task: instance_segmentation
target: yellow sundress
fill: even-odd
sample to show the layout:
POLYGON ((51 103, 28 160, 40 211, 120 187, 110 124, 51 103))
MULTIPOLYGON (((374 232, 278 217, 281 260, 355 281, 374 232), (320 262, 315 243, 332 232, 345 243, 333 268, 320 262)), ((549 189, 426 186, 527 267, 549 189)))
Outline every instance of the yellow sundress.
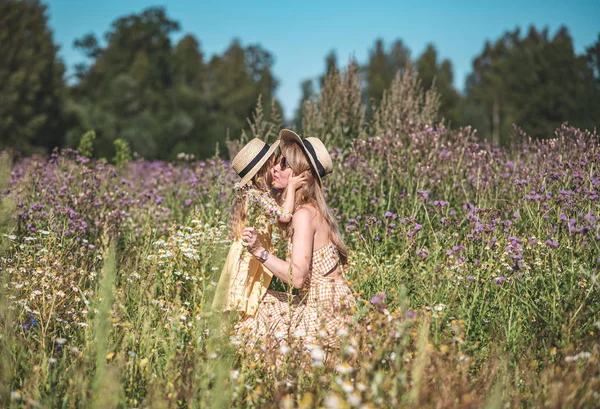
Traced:
MULTIPOLYGON (((231 246, 220 276, 212 306, 214 310, 223 312, 234 310, 247 315, 254 315, 262 298, 266 292, 274 274, 266 268, 253 256, 243 246, 240 238, 236 238, 231 246)), ((281 208, 269 194, 250 187, 243 192, 246 197, 246 212, 256 214, 250 215, 247 225, 256 229, 258 234, 258 241, 268 252, 273 253, 274 247, 271 240, 272 226, 279 216, 289 214, 285 209, 281 208)))

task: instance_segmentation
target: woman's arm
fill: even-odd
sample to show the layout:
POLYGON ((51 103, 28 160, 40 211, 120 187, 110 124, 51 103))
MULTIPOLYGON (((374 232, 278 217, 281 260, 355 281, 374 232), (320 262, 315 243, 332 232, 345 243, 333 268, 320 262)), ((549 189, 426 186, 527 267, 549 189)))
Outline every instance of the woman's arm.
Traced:
POLYGON ((281 223, 286 223, 290 222, 292 218, 292 214, 294 210, 295 202, 295 196, 296 190, 302 187, 307 180, 308 176, 307 172, 303 172, 303 173, 297 176, 292 176, 289 178, 288 185, 286 191, 286 195, 282 206, 285 210, 285 214, 280 215, 278 219, 281 223))
MULTIPOLYGON (((274 254, 270 254, 267 259, 263 264, 268 269, 277 277, 286 283, 292 285, 296 288, 301 288, 309 274, 314 240, 315 228, 312 221, 314 220, 314 210, 305 207, 301 207, 295 212, 292 222, 293 229, 292 243, 293 247, 289 262, 277 258, 274 254)), ((242 244, 247 247, 255 257, 260 258, 261 254, 265 249, 258 243, 256 231, 252 228, 244 228, 242 235, 242 244)))

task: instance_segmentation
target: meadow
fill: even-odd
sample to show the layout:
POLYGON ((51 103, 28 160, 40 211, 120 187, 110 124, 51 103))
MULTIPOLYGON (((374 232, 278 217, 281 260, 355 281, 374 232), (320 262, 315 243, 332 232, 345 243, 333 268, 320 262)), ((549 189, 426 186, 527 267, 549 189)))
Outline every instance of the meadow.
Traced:
MULTIPOLYGON (((361 122, 362 108, 352 103, 352 78, 343 77, 338 82, 348 92, 333 92, 341 103, 327 105, 327 86, 313 106, 306 106, 307 122, 328 128, 328 133, 306 126, 306 132, 325 135, 334 159, 335 170, 325 181, 327 198, 352 253, 345 274, 359 302, 352 329, 340 335, 344 342, 340 350, 326 355, 316 341, 308 351, 287 347, 260 357, 261 350, 247 352, 233 334, 222 330, 221 317, 209 308, 229 242, 227 221, 236 175, 223 159, 198 160, 183 154, 173 162, 150 161, 123 153, 114 163, 85 157, 85 143, 79 150, 56 151, 48 157, 23 158, 12 163, 6 154, 2 157, 1 202, 0 406, 12 408, 209 408, 216 407, 302 408, 457 407, 592 408, 600 406, 600 173, 600 139, 597 134, 563 125, 545 140, 533 140, 516 128, 511 147, 492 146, 479 140, 472 128, 450 129, 429 120, 430 94, 408 100, 400 78, 368 126, 361 122), (340 137, 352 127, 360 127, 359 137, 345 142, 340 137)), ((257 114, 252 121, 251 135, 273 140, 278 128, 257 114)))

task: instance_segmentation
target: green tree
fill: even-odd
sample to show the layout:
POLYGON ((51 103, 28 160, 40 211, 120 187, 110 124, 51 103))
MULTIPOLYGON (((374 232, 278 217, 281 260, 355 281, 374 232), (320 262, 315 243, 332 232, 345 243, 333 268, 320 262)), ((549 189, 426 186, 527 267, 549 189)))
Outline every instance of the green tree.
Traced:
POLYGON ((195 88, 203 92, 204 81, 206 76, 206 69, 204 61, 204 57, 197 39, 192 35, 188 34, 181 38, 173 50, 173 71, 175 84, 195 88))
POLYGON ((322 88, 326 79, 331 73, 335 72, 339 72, 337 60, 337 55, 335 50, 331 50, 325 58, 325 71, 323 75, 319 79, 319 84, 322 88))
POLYGON ((398 72, 404 69, 410 60, 410 51, 400 39, 396 40, 392 45, 389 52, 385 51, 385 46, 383 40, 377 39, 373 48, 369 53, 369 60, 365 68, 367 86, 366 91, 367 101, 377 104, 380 102, 384 91, 390 88, 393 80, 398 72))
POLYGON ((586 48, 586 60, 593 72, 595 78, 600 87, 600 34, 598 34, 598 38, 594 44, 586 48))
MULTIPOLYGON (((210 107, 210 114, 209 123, 206 128, 205 149, 213 148, 217 142, 224 143, 226 134, 240 135, 242 130, 246 125, 246 120, 251 117, 257 100, 260 94, 263 101, 272 101, 277 86, 277 82, 272 73, 273 57, 268 51, 257 45, 252 45, 244 48, 238 40, 234 40, 228 49, 221 55, 214 55, 207 66, 210 107)), ((266 120, 271 120, 271 105, 265 104, 264 112, 266 120)))
POLYGON ((596 41, 596 42, 587 48, 586 49, 586 61, 591 70, 592 75, 595 81, 595 87, 589 87, 588 91, 591 95, 587 98, 596 103, 590 104, 589 109, 591 113, 590 121, 594 123, 596 127, 600 122, 600 33, 596 41))
POLYGON ((466 118, 476 126, 484 137, 501 144, 508 143, 512 132, 512 124, 516 123, 532 136, 544 138, 552 137, 556 128, 565 120, 578 127, 589 127, 598 122, 597 101, 598 94, 591 67, 586 61, 586 56, 575 54, 571 37, 567 29, 562 27, 551 39, 547 30, 538 31, 532 26, 526 36, 522 37, 519 29, 507 33, 494 43, 487 43, 482 52, 473 62, 473 72, 467 80, 466 94, 467 104, 469 108, 465 110, 466 118))
POLYGON ((48 27, 47 7, 36 0, 0 0, 0 149, 11 147, 26 154, 37 151, 50 150, 56 146, 62 146, 65 124, 62 110, 65 91, 64 76, 64 67, 57 55, 58 47, 53 43, 52 33, 48 27))
POLYGON ((171 151, 174 141, 168 133, 174 109, 174 80, 172 70, 172 50, 170 35, 179 29, 179 24, 168 18, 163 8, 149 8, 141 13, 122 17, 113 22, 111 28, 105 35, 106 47, 101 48, 92 34, 75 41, 75 46, 81 49, 86 56, 93 59, 90 66, 78 66, 79 83, 72 89, 73 101, 69 106, 69 114, 77 124, 67 135, 70 146, 74 143, 83 130, 94 129, 97 133, 97 151, 100 156, 112 156, 114 149, 113 141, 119 138, 126 140, 133 150, 144 156, 166 158, 171 151))
POLYGON ((405 69, 409 63, 411 59, 411 52, 409 48, 405 46, 402 40, 398 39, 393 42, 388 55, 388 63, 393 76, 394 78, 398 71, 405 69))
POLYGON ((456 124, 460 122, 460 96, 453 84, 453 71, 451 62, 445 58, 442 62, 438 61, 438 54, 436 49, 432 44, 428 44, 426 49, 416 62, 416 67, 424 89, 430 89, 434 84, 440 97, 440 104, 439 115, 451 124, 456 124))
POLYGON ((369 61, 366 67, 367 93, 369 101, 379 102, 385 90, 389 88, 394 75, 388 64, 387 55, 384 46, 383 40, 378 39, 375 44, 374 49, 370 51, 369 57, 369 61))
POLYGON ((199 43, 193 35, 184 35, 173 50, 173 70, 175 89, 175 110, 167 125, 167 132, 172 140, 171 156, 181 152, 189 152, 198 154, 205 149, 211 151, 215 146, 204 147, 204 142, 206 138, 205 131, 208 125, 209 113, 209 105, 207 79, 207 69, 199 43))
POLYGON ((307 79, 301 82, 301 96, 296 112, 294 121, 297 129, 302 130, 303 110, 303 106, 305 102, 314 99, 316 95, 315 93, 314 84, 313 80, 307 79))

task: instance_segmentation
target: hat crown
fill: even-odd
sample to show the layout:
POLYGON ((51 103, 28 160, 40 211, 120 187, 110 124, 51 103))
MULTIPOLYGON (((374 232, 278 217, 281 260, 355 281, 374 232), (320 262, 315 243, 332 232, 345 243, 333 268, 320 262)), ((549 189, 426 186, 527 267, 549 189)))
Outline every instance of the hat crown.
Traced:
POLYGON ((309 160, 311 168, 316 172, 319 184, 323 183, 322 182, 321 178, 333 172, 333 163, 327 149, 321 140, 314 137, 310 137, 303 139, 293 131, 288 129, 282 129, 280 132, 280 140, 284 143, 296 143, 300 145, 309 160))
POLYGON ((253 138, 243 147, 233 159, 231 165, 241 179, 239 183, 240 185, 244 185, 251 180, 272 155, 279 146, 279 140, 270 145, 257 138, 253 138))
POLYGON ((308 137, 303 140, 308 141, 312 146, 314 150, 314 154, 308 150, 315 161, 321 164, 324 170, 324 174, 319 175, 322 177, 332 173, 333 169, 333 162, 331 157, 327 149, 321 140, 315 137, 308 137))
POLYGON ((244 170, 251 162, 255 158, 266 148, 267 150, 270 146, 263 141, 257 138, 254 138, 247 143, 238 153, 233 159, 231 166, 238 174, 244 170))

